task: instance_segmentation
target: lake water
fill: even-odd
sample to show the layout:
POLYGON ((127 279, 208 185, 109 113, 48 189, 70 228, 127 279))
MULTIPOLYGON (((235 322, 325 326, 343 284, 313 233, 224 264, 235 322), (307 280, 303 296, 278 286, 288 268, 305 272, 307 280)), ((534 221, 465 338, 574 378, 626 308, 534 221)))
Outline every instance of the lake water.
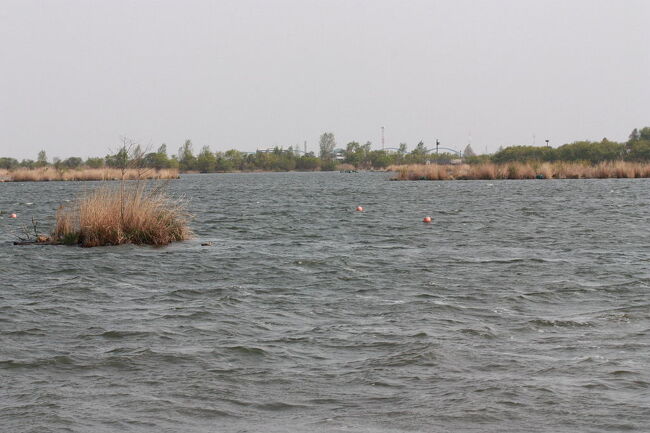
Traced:
POLYGON ((92 248, 11 245, 16 228, 34 216, 44 228, 50 226, 57 207, 94 183, 0 183, 0 210, 19 213, 16 221, 0 215, 0 432, 593 432, 648 431, 650 427, 650 180, 551 180, 428 182, 390 182, 388 173, 268 173, 185 176, 169 185, 172 192, 188 198, 196 239, 162 248, 130 246, 92 248), (428 214, 434 223, 421 223, 428 214))

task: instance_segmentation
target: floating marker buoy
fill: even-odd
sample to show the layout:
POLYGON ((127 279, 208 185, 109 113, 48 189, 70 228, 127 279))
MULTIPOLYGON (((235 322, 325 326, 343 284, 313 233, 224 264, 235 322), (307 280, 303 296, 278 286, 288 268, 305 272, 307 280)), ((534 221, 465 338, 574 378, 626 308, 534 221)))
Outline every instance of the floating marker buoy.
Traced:
POLYGON ((363 211, 363 207, 361 206, 357 206, 356 209, 356 211, 361 212, 363 211))
POLYGON ((423 222, 426 223, 430 223, 432 222, 432 218, 429 216, 427 216, 423 218, 423 222))
POLYGON ((9 218, 17 218, 17 215, 14 213, 13 213, 9 215, 9 218))

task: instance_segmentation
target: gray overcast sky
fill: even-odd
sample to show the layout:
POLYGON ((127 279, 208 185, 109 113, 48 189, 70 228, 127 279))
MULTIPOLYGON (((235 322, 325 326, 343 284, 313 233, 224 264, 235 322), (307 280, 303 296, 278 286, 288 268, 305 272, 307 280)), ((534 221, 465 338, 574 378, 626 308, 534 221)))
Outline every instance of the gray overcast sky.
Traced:
POLYGON ((634 127, 650 126, 650 1, 646 0, 398 0, 290 0, 184 1, 0 0, 0 156, 35 159, 38 151, 45 148, 49 156, 101 156, 116 147, 122 134, 154 148, 165 141, 171 154, 189 137, 197 151, 206 144, 214 150, 243 150, 308 143, 308 150, 316 150, 319 134, 332 130, 340 146, 352 140, 380 145, 380 127, 385 125, 386 147, 406 142, 411 150, 421 138, 429 145, 438 137, 444 145, 460 149, 468 143, 479 153, 517 144, 543 144, 547 137, 554 146, 581 139, 625 140, 634 127))

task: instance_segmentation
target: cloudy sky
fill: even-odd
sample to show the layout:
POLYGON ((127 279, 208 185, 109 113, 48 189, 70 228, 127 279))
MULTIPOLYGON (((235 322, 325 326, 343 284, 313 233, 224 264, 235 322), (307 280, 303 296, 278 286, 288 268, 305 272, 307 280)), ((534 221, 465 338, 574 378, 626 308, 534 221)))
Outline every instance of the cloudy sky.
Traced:
POLYGON ((108 0, 0 0, 0 156, 34 159, 42 148, 52 157, 105 155, 124 135, 154 148, 164 142, 173 153, 189 137, 198 148, 253 150, 273 146, 308 145, 308 150, 316 150, 319 134, 331 130, 341 146, 352 139, 380 146, 380 127, 385 126, 386 147, 406 142, 410 149, 420 140, 460 149, 470 142, 477 153, 492 152, 503 146, 551 142, 552 146, 583 139, 625 140, 633 127, 650 126, 650 1, 642 0, 217 0, 108 0))

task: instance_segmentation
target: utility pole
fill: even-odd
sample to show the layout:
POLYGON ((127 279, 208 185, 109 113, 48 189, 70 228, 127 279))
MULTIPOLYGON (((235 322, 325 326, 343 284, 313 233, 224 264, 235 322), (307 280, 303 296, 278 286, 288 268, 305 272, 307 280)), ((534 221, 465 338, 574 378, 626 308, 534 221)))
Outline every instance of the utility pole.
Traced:
POLYGON ((385 149, 384 131, 384 126, 381 126, 381 139, 382 151, 386 150, 385 149))
POLYGON ((549 139, 547 139, 545 140, 547 147, 549 147, 549 139))
POLYGON ((308 154, 307 153, 307 142, 305 139, 304 144, 304 155, 308 154))
POLYGON ((440 143, 438 139, 436 139, 436 154, 438 154, 438 148, 440 143))

